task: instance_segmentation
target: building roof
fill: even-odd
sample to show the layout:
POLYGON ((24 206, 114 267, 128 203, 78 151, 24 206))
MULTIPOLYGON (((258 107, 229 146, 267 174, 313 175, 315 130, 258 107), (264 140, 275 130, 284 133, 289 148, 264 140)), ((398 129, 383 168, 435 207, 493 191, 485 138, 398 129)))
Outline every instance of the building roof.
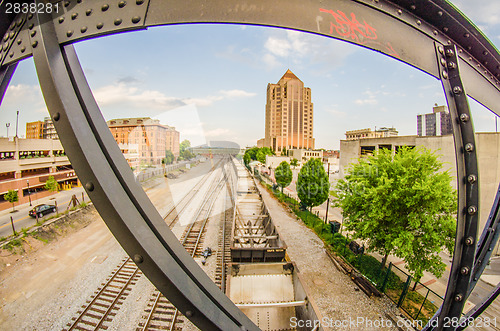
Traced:
POLYGON ((280 80, 280 81, 287 80, 295 79, 300 81, 300 80, 293 72, 292 73, 290 69, 288 69, 285 74, 284 74, 280 80))

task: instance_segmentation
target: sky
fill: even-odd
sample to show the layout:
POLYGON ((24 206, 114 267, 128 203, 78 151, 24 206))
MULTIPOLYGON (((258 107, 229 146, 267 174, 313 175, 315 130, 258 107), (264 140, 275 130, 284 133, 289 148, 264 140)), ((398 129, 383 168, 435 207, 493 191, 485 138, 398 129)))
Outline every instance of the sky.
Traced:
MULTIPOLYGON (((143 31, 115 35, 76 43, 75 47, 88 81, 105 119, 128 117, 150 117, 160 119, 161 123, 173 126, 180 132, 181 140, 188 139, 193 146, 211 141, 226 140, 238 143, 242 147, 256 145, 257 140, 264 137, 266 92, 267 83, 277 83, 288 68, 311 89, 314 106, 314 134, 317 148, 338 149, 346 131, 366 128, 395 127, 401 135, 416 135, 416 114, 430 113, 435 104, 446 104, 440 82, 432 77, 396 60, 363 48, 320 36, 282 29, 237 25, 180 25, 153 28, 143 31)), ((18 136, 25 136, 25 123, 43 119, 48 113, 41 94, 32 58, 20 62, 0 108, 0 136, 6 136, 9 122, 9 136, 15 135, 16 111, 20 112, 18 130, 18 136)), ((500 0, 456 0, 452 3, 469 17, 497 47, 500 43, 500 0)), ((474 101, 470 100, 476 132, 495 131, 495 116, 474 101)))

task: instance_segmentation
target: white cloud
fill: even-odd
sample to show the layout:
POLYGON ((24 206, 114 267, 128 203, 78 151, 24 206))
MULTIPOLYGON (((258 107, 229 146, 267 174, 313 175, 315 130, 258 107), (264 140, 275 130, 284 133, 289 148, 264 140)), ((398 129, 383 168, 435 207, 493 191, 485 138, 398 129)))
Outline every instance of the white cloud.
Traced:
POLYGON ((244 98, 248 97, 252 97, 256 95, 256 93, 240 90, 234 89, 236 90, 221 90, 220 93, 226 97, 231 98, 238 98, 242 97, 244 98))
POLYGON ((287 60, 298 66, 306 61, 309 61, 314 64, 319 64, 326 65, 330 68, 339 66, 343 63, 344 59, 351 55, 355 50, 353 46, 343 42, 302 32, 291 30, 274 30, 270 30, 270 34, 264 43, 264 52, 261 58, 270 68, 283 65, 283 61, 287 60))
POLYGON ((378 104, 378 99, 377 101, 376 95, 380 93, 381 92, 373 92, 369 90, 366 91, 362 93, 367 96, 366 98, 362 99, 358 99, 353 102, 358 105, 374 105, 378 104))
POLYGON ((100 106, 125 106, 131 108, 156 110, 160 110, 164 111, 190 104, 194 104, 199 107, 208 106, 218 101, 228 98, 252 97, 257 94, 238 89, 230 90, 221 90, 218 95, 211 95, 203 97, 198 97, 182 98, 169 96, 160 91, 154 90, 144 90, 137 87, 130 86, 124 83, 104 86, 95 90, 94 95, 100 106))

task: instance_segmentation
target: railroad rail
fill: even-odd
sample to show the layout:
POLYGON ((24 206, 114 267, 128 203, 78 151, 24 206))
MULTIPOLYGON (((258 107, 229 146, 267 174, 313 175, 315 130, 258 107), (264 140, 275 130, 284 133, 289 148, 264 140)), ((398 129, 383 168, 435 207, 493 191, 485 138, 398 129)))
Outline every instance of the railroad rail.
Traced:
MULTIPOLYGON (((222 164, 221 169, 223 176, 218 180, 214 180, 205 194, 201 205, 191 223, 186 228, 180 239, 181 243, 186 250, 193 258, 201 256, 203 248, 203 240, 206 227, 211 217, 213 208, 224 186, 228 181, 225 169, 225 164, 222 164)), ((174 305, 167 300, 156 288, 149 301, 148 307, 145 311, 145 316, 136 329, 137 331, 156 330, 179 330, 184 322, 183 316, 174 305)), ((219 267, 219 259, 217 259, 216 274, 218 269, 222 271, 224 267, 219 267)), ((224 218, 221 223, 226 223, 224 218)), ((225 210, 224 215, 228 214, 225 210)))
POLYGON ((76 330, 88 330, 89 326, 92 330, 107 329, 109 325, 116 313, 116 311, 130 292, 131 288, 142 274, 140 270, 130 258, 126 258, 121 265, 119 265, 106 282, 102 284, 93 296, 92 300, 87 302, 83 307, 82 305, 83 310, 79 311, 79 316, 74 318, 73 323, 68 323, 67 331, 76 330))

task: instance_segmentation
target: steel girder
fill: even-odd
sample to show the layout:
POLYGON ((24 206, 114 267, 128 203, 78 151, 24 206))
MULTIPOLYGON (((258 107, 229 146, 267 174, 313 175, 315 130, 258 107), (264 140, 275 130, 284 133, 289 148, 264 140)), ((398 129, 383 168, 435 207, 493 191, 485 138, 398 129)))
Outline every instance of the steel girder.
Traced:
MULTIPOLYGON (((498 115, 500 111, 500 54, 473 24, 445 0, 416 1, 412 0, 282 0, 278 1, 172 0, 83 0, 55 1, 60 11, 51 15, 31 13, 15 15, 5 13, 7 1, 0 2, 0 34, 2 38, 0 50, 0 101, 18 61, 33 55, 42 89, 49 111, 65 149, 88 193, 108 226, 128 253, 151 280, 183 313, 202 329, 235 329, 255 327, 210 281, 203 272, 184 252, 134 179, 111 135, 92 95, 71 44, 80 40, 160 25, 196 23, 226 23, 249 24, 288 28, 335 38, 377 51, 409 64, 441 80, 453 118, 459 189, 459 202, 456 243, 450 280, 444 302, 436 318, 459 317, 466 299, 479 275, 486 256, 484 250, 492 247, 499 238, 489 236, 488 243, 476 248, 478 214, 477 183, 478 177, 473 128, 466 98, 466 93, 498 115)), ((486 231, 495 230, 492 223, 486 231)))

